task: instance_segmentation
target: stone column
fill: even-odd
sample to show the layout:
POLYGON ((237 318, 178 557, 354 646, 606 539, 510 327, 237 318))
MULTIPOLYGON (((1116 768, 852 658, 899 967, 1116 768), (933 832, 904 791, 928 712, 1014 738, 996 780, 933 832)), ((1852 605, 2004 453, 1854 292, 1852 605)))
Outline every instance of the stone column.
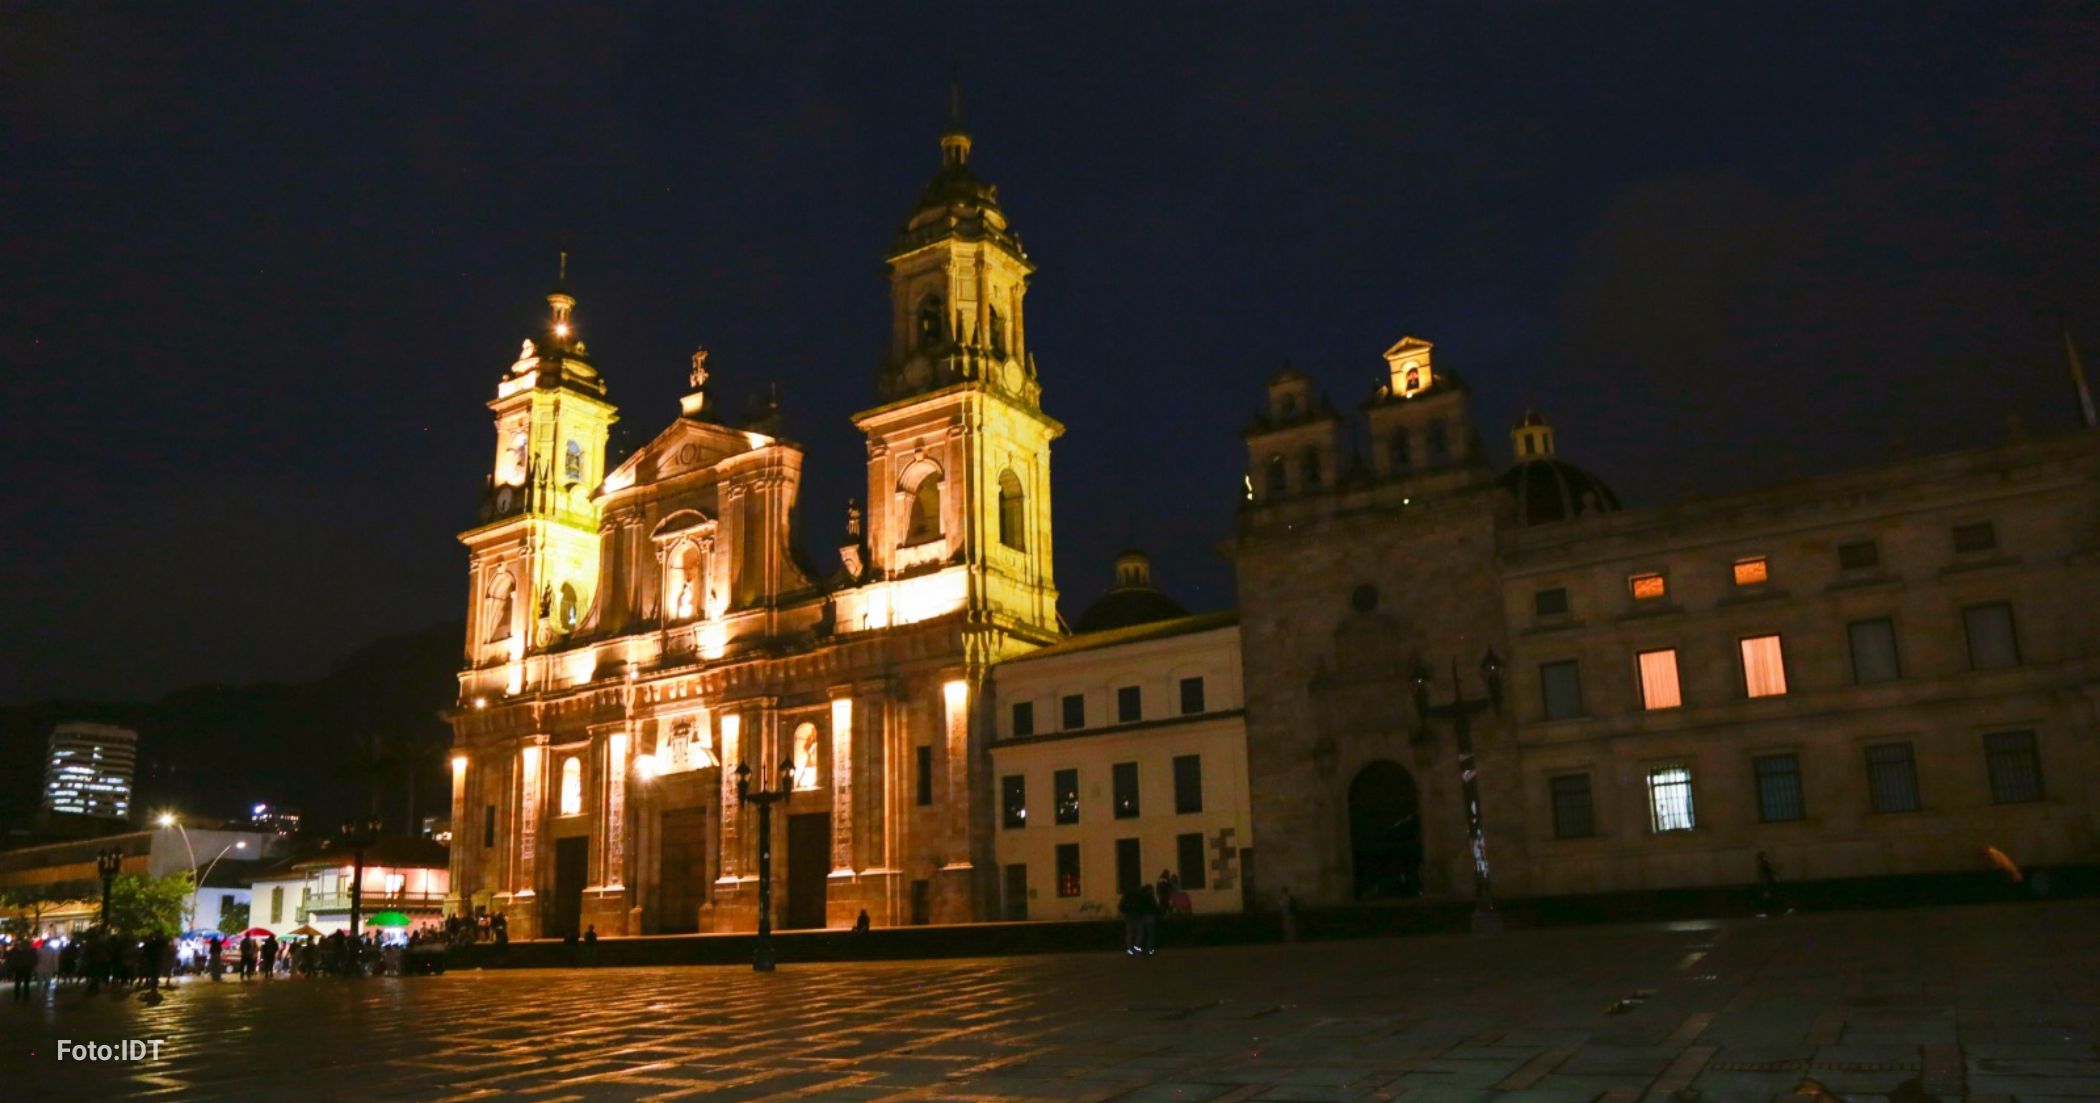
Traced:
POLYGON ((599 881, 602 886, 618 889, 626 882, 626 782, 629 735, 624 731, 609 734, 606 741, 606 806, 603 851, 603 867, 599 881))
POLYGON ((857 776, 853 767, 853 737, 854 703, 848 688, 835 689, 831 702, 831 773, 833 844, 833 876, 849 875, 855 870, 853 819, 854 814, 853 785, 857 776))
POLYGON ((535 895, 537 880, 537 845, 542 809, 543 775, 547 735, 534 735, 520 750, 520 798, 518 822, 518 857, 517 878, 514 890, 518 897, 529 897, 535 895))
POLYGON ((721 827, 720 831, 719 882, 734 882, 743 864, 740 858, 735 785, 735 770, 741 759, 741 715, 733 711, 724 711, 721 716, 720 774, 721 788, 719 807, 721 827))
POLYGON ((452 842, 448 858, 448 881, 445 908, 447 916, 464 913, 470 879, 466 866, 468 855, 474 853, 468 841, 469 826, 466 819, 466 782, 469 759, 463 752, 455 752, 451 759, 451 806, 452 842))

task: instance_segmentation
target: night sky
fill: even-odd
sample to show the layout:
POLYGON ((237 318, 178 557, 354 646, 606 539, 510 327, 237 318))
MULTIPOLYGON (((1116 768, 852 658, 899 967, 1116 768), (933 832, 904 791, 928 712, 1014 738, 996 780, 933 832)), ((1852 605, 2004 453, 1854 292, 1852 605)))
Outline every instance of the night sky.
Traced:
POLYGON ((1414 332, 1470 381, 1489 449, 1507 457, 1506 426, 1529 403, 1554 420, 1565 456, 1602 474, 1632 505, 1878 461, 1900 436, 1913 454, 2001 440, 2014 413, 2035 433, 2074 427, 2056 314, 2100 357, 2100 19, 2093 5, 1619 4, 1129 5, 1066 11, 935 5, 709 13, 693 3, 606 10, 518 5, 0 4, 1 177, 0 448, 0 700, 154 695, 191 682, 313 677, 360 642, 464 615, 466 528, 493 452, 486 403, 523 337, 537 328, 564 241, 580 324, 636 447, 674 418, 691 350, 708 345, 719 394, 779 386, 790 434, 810 450, 800 523, 809 558, 827 566, 865 457, 847 416, 870 404, 888 316, 879 258, 937 160, 951 67, 959 68, 979 165, 1039 264, 1026 319, 1049 411, 1070 427, 1054 451, 1057 569, 1069 617, 1102 592, 1122 544, 1150 547, 1160 584, 1195 609, 1232 603, 1230 567, 1215 548, 1232 530, 1247 424, 1266 377, 1290 360, 1350 410, 1376 383, 1385 346, 1414 332))

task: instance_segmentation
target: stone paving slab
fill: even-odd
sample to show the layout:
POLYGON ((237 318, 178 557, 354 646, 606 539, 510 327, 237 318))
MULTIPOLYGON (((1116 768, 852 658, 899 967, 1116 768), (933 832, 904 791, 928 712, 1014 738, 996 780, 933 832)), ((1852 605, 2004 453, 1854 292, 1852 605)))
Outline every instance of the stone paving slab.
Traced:
POLYGON ((1250 1100, 1551 1103, 1798 1100, 1806 1078, 1854 1103, 1923 1087, 1929 1100, 2100 1100, 2100 903, 2070 902, 1316 944, 1175 950, 1135 961, 1119 955, 803 965, 768 976, 728 967, 466 972, 428 978, 183 984, 156 1008, 62 989, 25 1006, 0 1004, 0 1100, 74 1100, 521 1103, 770 1103, 777 1100, 978 1103, 1246 1103, 1250 1100), (159 1062, 99 1065, 52 1060, 56 1040, 166 1039, 159 1062))

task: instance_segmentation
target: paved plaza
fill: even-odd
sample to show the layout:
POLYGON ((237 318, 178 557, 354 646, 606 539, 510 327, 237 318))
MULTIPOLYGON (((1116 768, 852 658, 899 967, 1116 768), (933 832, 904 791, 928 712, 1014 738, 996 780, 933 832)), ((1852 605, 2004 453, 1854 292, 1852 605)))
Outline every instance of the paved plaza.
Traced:
POLYGON ((1841 1099, 2100 1100, 2100 903, 2079 902, 1833 914, 1750 920, 1175 951, 1146 960, 1104 955, 789 966, 767 977, 734 967, 469 971, 431 978, 186 984, 157 1007, 66 992, 28 1008, 1 1004, 0 1099, 65 1099, 457 1101, 463 1103, 818 1100, 1139 1101, 1351 1100, 1458 1101, 1798 1100, 1820 1086, 1841 1099), (52 1060, 56 1040, 105 1041, 165 1038, 160 1061, 89 1066, 52 1060))

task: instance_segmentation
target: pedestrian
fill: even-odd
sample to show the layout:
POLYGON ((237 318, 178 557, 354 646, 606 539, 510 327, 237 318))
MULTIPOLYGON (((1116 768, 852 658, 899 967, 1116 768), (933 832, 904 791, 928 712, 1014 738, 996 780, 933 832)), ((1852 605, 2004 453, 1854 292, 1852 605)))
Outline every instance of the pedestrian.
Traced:
POLYGON ((32 999, 30 995, 37 961, 36 951, 25 938, 15 938, 9 944, 4 956, 7 970, 13 982, 13 1000, 18 1003, 28 1003, 32 999))
POLYGON ((1125 955, 1150 954, 1154 952, 1153 940, 1156 929, 1158 904, 1151 885, 1140 883, 1124 894, 1119 902, 1119 911, 1125 919, 1125 955))
POLYGON ((1759 850, 1755 856, 1757 874, 1760 890, 1760 908, 1759 917, 1763 917, 1778 908, 1777 871, 1766 852, 1759 850))
POLYGON ((262 965, 262 975, 267 979, 274 975, 280 950, 279 944, 274 933, 266 937, 261 945, 260 950, 262 965))
POLYGON ((242 981, 249 981, 255 970, 257 955, 257 946, 255 940, 250 936, 244 935, 239 945, 239 974, 242 981))
POLYGON ((507 945, 508 940, 507 921, 505 914, 498 912, 492 920, 492 927, 495 942, 499 945, 507 945))
POLYGON ((80 967, 80 941, 69 936, 60 952, 58 973, 61 981, 71 980, 78 975, 80 967))
POLYGON ((141 943, 141 980, 144 986, 150 990, 157 989, 164 969, 163 963, 171 943, 166 935, 156 931, 147 936, 141 943))
POLYGON ((859 912, 852 928, 853 933, 857 935, 865 935, 869 933, 871 926, 870 914, 863 908, 859 912))
POLYGON ((1154 887, 1156 900, 1163 910, 1170 906, 1175 892, 1178 887, 1178 882, 1170 870, 1163 869, 1158 878, 1154 887))
POLYGON ((1284 887, 1280 890, 1279 905, 1284 942, 1295 942, 1299 936, 1297 928, 1298 912, 1295 900, 1288 888, 1284 887))
POLYGON ((54 984, 59 971, 60 961, 60 950, 54 938, 46 937, 36 946, 37 954, 36 976, 39 987, 48 989, 54 984))
POLYGON ((208 939, 208 966, 212 982, 218 982, 222 979, 223 967, 223 939, 215 935, 208 939))
POLYGON ((585 948, 585 965, 595 966, 597 962, 597 951, 596 946, 598 939, 594 924, 588 924, 583 937, 585 948))

